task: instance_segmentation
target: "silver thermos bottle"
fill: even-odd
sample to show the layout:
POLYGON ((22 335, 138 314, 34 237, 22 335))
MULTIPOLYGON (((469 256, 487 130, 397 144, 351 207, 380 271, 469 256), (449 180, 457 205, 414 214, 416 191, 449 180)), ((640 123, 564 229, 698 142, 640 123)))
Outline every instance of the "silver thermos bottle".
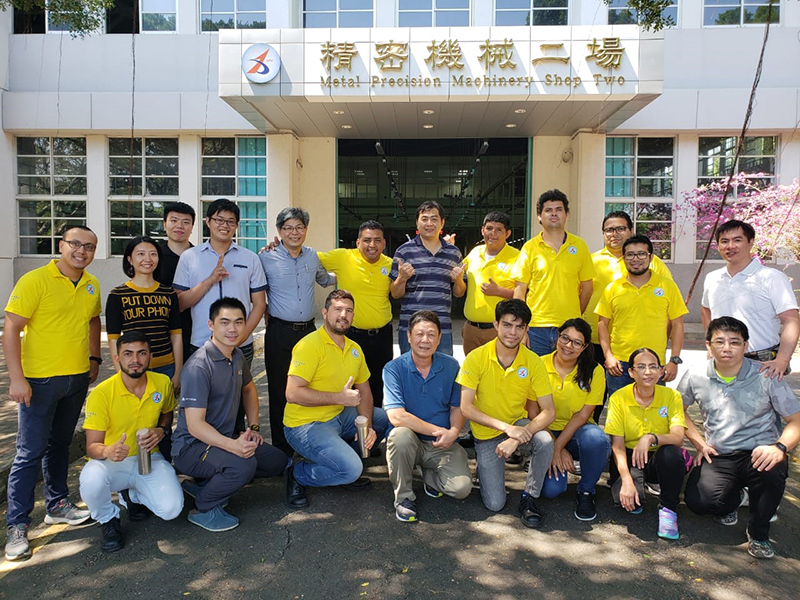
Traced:
POLYGON ((368 458, 371 452, 366 447, 365 443, 368 432, 368 418, 360 414, 355 420, 355 425, 357 430, 357 434, 361 458, 368 458))
POLYGON ((150 474, 151 468, 151 456, 150 451, 143 449, 141 439, 148 434, 148 429, 141 429, 137 431, 138 457, 138 470, 140 475, 146 475, 150 474))

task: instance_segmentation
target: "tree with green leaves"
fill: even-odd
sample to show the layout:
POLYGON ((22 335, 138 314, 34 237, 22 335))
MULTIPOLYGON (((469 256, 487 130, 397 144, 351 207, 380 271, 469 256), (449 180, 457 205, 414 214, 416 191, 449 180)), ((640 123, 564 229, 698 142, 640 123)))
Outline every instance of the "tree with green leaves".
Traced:
POLYGON ((106 10, 112 8, 115 4, 114 0, 0 0, 0 10, 7 10, 14 9, 29 12, 47 10, 51 26, 62 27, 69 30, 72 35, 81 37, 95 31, 104 24, 106 10))

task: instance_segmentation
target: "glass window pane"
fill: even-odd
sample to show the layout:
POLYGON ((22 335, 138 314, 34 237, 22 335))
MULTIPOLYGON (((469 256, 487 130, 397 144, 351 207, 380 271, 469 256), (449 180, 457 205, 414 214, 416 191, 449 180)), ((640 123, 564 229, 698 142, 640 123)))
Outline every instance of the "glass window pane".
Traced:
POLYGON ((628 179, 620 178, 618 179, 606 178, 606 197, 632 197, 632 179, 628 179))
POLYGON ((265 223, 252 220, 244 220, 240 222, 237 234, 239 238, 249 238, 266 237, 265 223))
POLYGON ((34 138, 28 137, 17 138, 17 155, 49 155, 50 149, 49 151, 50 145, 49 138, 43 137, 34 138))
POLYGON ((637 179, 637 197, 672 197, 673 193, 673 179, 655 179, 643 178, 641 179, 637 179))
POLYGON ((161 196, 178 196, 178 177, 146 177, 146 195, 161 196))
POLYGON ((119 217, 132 218, 141 218, 142 214, 142 203, 139 201, 111 201, 109 204, 111 218, 119 217))
POLYGON ((336 11, 336 0, 305 0, 304 7, 306 11, 336 11))
POLYGON ((638 138, 638 154, 641 156, 673 156, 674 142, 674 138, 638 138))
POLYGON ((17 162, 17 169, 18 175, 50 175, 50 157, 32 157, 18 157, 17 162))
POLYGON ((239 196, 266 196, 266 180, 262 178, 239 178, 239 196))
POLYGON ((220 14, 208 15, 204 14, 202 18, 202 31, 217 31, 221 29, 234 29, 234 14, 220 14))
POLYGON ((439 9, 448 8, 469 8, 469 0, 435 0, 435 8, 439 9))
POLYGON ((51 190, 51 182, 50 177, 36 177, 18 176, 18 194, 35 195, 49 195, 51 190))
POLYGON ((672 243, 667 241, 663 242, 653 242, 653 253, 658 256, 665 261, 671 261, 671 255, 672 243))
POLYGON ((530 15, 529 11, 497 11, 495 18, 495 24, 498 26, 526 26, 530 24, 530 15))
POLYGON ((210 155, 225 156, 235 156, 235 138, 204 138, 202 141, 202 151, 204 156, 210 155))
POLYGON ((52 223, 51 219, 47 218, 45 219, 20 219, 19 224, 19 236, 52 235, 52 223))
POLYGON ((339 0, 339 10, 350 10, 354 9, 359 10, 373 10, 373 0, 339 0))
POLYGON ((768 17, 771 23, 780 23, 780 9, 776 2, 776 4, 772 6, 771 15, 769 6, 750 7, 745 6, 743 14, 743 20, 745 24, 754 24, 767 23, 768 17))
POLYGON ((304 28, 332 28, 336 27, 336 13, 306 13, 304 16, 304 28))
POLYGON ((149 138, 145 140, 145 154, 148 156, 178 156, 178 139, 160 138, 149 138))
POLYGON ((608 15, 608 23, 612 25, 633 24, 637 23, 636 11, 627 9, 610 9, 608 15))
POLYGON ((110 223, 111 235, 114 236, 131 238, 142 234, 142 221, 138 219, 121 220, 111 219, 110 223))
POLYGON ((437 10, 435 16, 435 23, 437 27, 450 26, 469 26, 469 11, 441 11, 437 10))
POLYGON ((743 154, 748 155, 772 155, 776 154, 777 137, 772 136, 756 137, 746 136, 743 148, 743 154))
POLYGON ((710 7, 706 6, 704 10, 704 25, 709 26, 738 25, 740 24, 741 12, 741 8, 710 7))
POLYGON ((419 9, 421 10, 428 9, 432 9, 432 0, 399 0, 399 10, 415 10, 419 9))
POLYGON ((234 0, 201 0, 201 11, 204 12, 225 12, 234 12, 234 0))
POLYGON ((568 25, 568 10, 543 10, 533 12, 533 26, 540 26, 563 25, 568 25))
POLYGON ((142 26, 142 31, 176 31, 176 14, 144 13, 141 18, 142 26))
POLYGON ((633 159, 623 158, 606 158, 606 176, 633 176, 633 159))
POLYGON ((145 162, 146 175, 178 175, 178 157, 160 158, 148 157, 145 162))
POLYGON ((142 168, 142 158, 130 158, 120 157, 118 158, 109 158, 109 173, 112 175, 126 175, 133 174, 140 175, 142 168))
POLYGON ((733 166, 733 157, 726 157, 724 158, 701 158, 699 162, 698 176, 715 177, 727 176, 733 166))
POLYGON ((142 181, 141 177, 130 178, 126 177, 112 177, 109 181, 110 188, 109 193, 112 195, 122 195, 141 196, 142 192, 142 181))
POLYGON ((64 156, 53 158, 54 174, 85 175, 86 173, 86 157, 70 156, 64 156))
POLYGON ((86 217, 86 201, 54 201, 54 216, 59 217, 82 218, 86 217))
POLYGON ((241 241, 240 245, 258 254, 259 249, 266 245, 266 238, 259 238, 257 239, 246 239, 241 241))
POLYGON ((266 17, 265 13, 238 13, 237 18, 237 28, 242 29, 262 29, 266 28, 266 17))
POLYGON ((109 155, 114 156, 127 156, 132 155, 137 156, 141 155, 141 138, 109 138, 109 155))
POLYGON ((262 158, 239 158, 239 176, 248 175, 259 175, 263 176, 266 175, 266 160, 262 158))
POLYGON ((633 156, 633 138, 627 137, 608 137, 606 140, 606 156, 633 156))
MULTIPOLYGON (((237 10, 243 12, 265 12, 266 8, 266 0, 236 0, 237 10)), ((228 10, 227 8, 222 10, 228 10)))
POLYGON ((163 219, 149 219, 144 221, 145 235, 155 238, 165 237, 166 233, 164 228, 163 219))
POLYGON ((202 160, 202 175, 228 175, 233 176, 236 174, 235 169, 235 160, 233 157, 227 158, 213 158, 209 157, 202 160))
POLYGON ((164 203, 157 201, 149 201, 143 202, 144 216, 146 218, 163 218, 163 209, 164 203))
POLYGON ((663 158, 647 159, 641 158, 637 160, 637 175, 641 177, 671 177, 673 173, 673 162, 672 158, 663 158))
POLYGON ((432 12, 401 12, 399 15, 399 26, 404 27, 430 27, 432 24, 432 12))
POLYGON ((266 139, 263 137, 258 137, 256 138, 239 138, 239 154, 245 156, 266 156, 266 139))
POLYGON ((236 194, 235 183, 235 178, 231 177, 232 178, 203 178, 201 194, 205 196, 233 196, 236 194))
POLYGON ((19 217, 49 217, 51 213, 51 202, 48 200, 44 201, 30 200, 23 200, 18 202, 19 210, 19 217))
POLYGON ((266 202, 262 201, 257 202, 240 202, 239 205, 241 212, 242 219, 266 219, 267 213, 267 209, 266 202))
POLYGON ((53 138, 53 155, 77 155, 86 156, 86 142, 85 138, 53 138))
POLYGON ((85 195, 87 192, 87 181, 85 177, 54 177, 54 194, 59 195, 85 195))
POLYGON ((339 27, 372 27, 373 23, 373 13, 370 11, 365 11, 361 12, 340 12, 339 17, 339 27))
POLYGON ((764 173, 775 174, 775 158, 759 157, 742 157, 739 162, 738 171, 752 174, 759 173, 764 173))
POLYGON ((46 255, 53 254, 51 238, 20 238, 20 253, 24 255, 46 255))
POLYGON ((637 222, 635 229, 637 234, 645 235, 653 241, 660 240, 671 240, 672 230, 672 223, 637 222))
POLYGON ((736 144, 736 138, 734 137, 721 138, 717 137, 700 137, 698 145, 700 155, 732 154, 736 144))
POLYGON ((531 0, 496 0, 495 5, 496 9, 512 9, 519 8, 523 9, 530 8, 531 4, 531 0))
POLYGON ((569 0, 533 0, 533 8, 568 8, 569 0))
POLYGON ((629 214, 629 215, 633 214, 633 204, 625 203, 612 202, 610 203, 606 203, 605 208, 605 215, 615 211, 623 211, 629 214))

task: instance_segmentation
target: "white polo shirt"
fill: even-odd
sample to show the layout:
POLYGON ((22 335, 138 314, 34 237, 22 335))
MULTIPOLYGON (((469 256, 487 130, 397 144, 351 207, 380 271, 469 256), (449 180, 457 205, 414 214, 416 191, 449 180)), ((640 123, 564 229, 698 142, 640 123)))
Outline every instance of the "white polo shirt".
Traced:
POLYGON ((777 315, 790 309, 798 309, 798 303, 789 279, 782 271, 762 265, 757 259, 753 258, 750 264, 742 271, 731 277, 726 267, 711 272, 706 275, 701 305, 711 310, 711 319, 727 316, 733 317, 745 323, 749 332, 749 351, 753 352, 770 348, 779 344, 781 323, 777 315))

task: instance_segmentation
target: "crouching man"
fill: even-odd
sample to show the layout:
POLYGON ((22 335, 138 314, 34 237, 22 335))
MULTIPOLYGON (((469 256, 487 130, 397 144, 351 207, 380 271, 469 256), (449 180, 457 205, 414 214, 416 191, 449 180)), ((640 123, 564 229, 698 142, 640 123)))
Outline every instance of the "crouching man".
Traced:
POLYGON ((114 552, 123 548, 125 542, 120 529, 119 508, 112 501, 111 492, 120 492, 130 521, 139 521, 148 518, 151 512, 165 520, 176 519, 183 507, 183 494, 175 472, 156 447, 171 427, 176 402, 170 377, 148 370, 151 355, 149 339, 141 331, 128 331, 117 339, 120 371, 96 387, 87 399, 85 424, 87 453, 90 459, 80 474, 80 493, 93 518, 102 525, 101 544, 102 551, 114 552), (149 475, 141 475, 138 468, 139 444, 152 455, 149 475), (138 441, 136 433, 145 428, 148 433, 138 441))

